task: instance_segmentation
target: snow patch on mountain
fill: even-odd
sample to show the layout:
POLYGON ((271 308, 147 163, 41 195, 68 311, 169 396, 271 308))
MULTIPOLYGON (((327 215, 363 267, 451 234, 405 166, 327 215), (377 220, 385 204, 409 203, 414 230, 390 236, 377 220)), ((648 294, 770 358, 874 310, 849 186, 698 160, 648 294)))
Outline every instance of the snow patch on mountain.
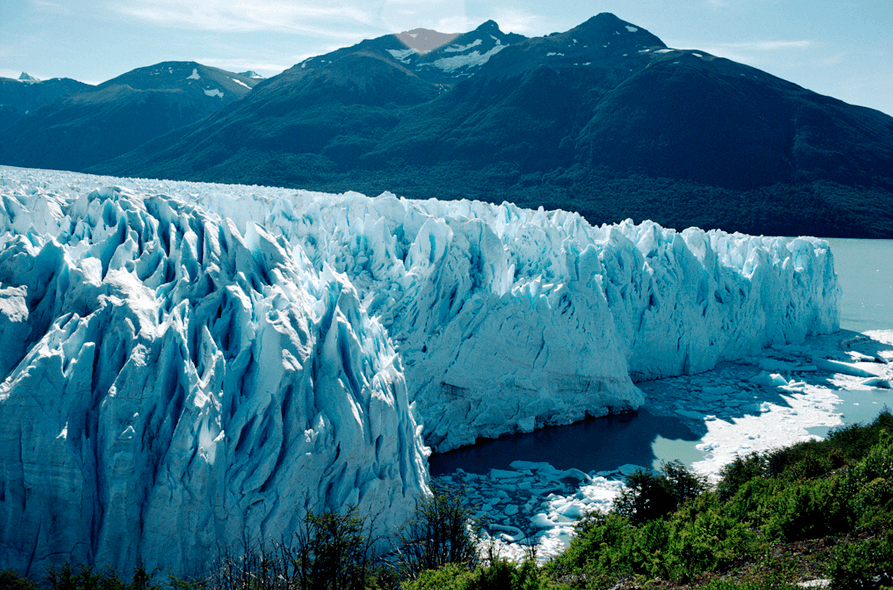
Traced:
POLYGON ((452 73, 462 68, 474 67, 478 67, 486 63, 493 56, 507 47, 497 39, 494 47, 482 54, 478 51, 474 51, 468 54, 445 58, 441 58, 434 61, 431 65, 448 73, 452 73))
POLYGON ((464 45, 452 45, 444 49, 444 52, 464 52, 480 45, 483 43, 482 39, 477 39, 471 43, 464 45))
POLYGON ((197 71, 197 68, 193 68, 193 70, 191 74, 186 78, 192 80, 197 80, 201 78, 197 71))
POLYGON ((418 53, 415 49, 410 48, 402 50, 387 50, 395 59, 404 63, 410 63, 410 58, 414 55, 418 53))

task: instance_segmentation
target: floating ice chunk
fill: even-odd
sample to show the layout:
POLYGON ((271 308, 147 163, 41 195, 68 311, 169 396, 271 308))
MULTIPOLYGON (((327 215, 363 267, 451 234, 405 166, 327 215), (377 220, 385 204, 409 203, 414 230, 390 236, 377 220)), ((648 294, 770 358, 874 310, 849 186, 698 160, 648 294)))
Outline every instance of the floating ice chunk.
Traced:
POLYGON ((550 528, 554 527, 558 524, 550 519, 548 515, 544 513, 536 513, 531 519, 530 523, 532 527, 539 528, 550 528))
POLYGON ((788 382, 782 375, 775 373, 770 373, 763 371, 749 380, 758 385, 770 387, 780 387, 787 386, 788 382))
POLYGON ((624 464, 616 470, 624 476, 628 477, 632 475, 638 471, 652 471, 649 469, 638 465, 630 464, 624 464))
POLYGON ((526 538, 525 533, 519 528, 511 525, 491 524, 487 526, 489 529, 504 532, 501 536, 504 540, 516 543, 521 541, 526 538))
POLYGON ((849 363, 829 359, 815 358, 814 363, 818 369, 851 376, 869 378, 878 376, 874 373, 849 363))
POLYGON ((592 480, 590 476, 581 470, 574 468, 558 472, 558 477, 565 479, 574 479, 580 481, 587 481, 592 480))
POLYGON ((550 464, 546 462, 535 462, 519 460, 515 460, 510 463, 510 466, 514 469, 519 470, 541 471, 557 473, 559 471, 550 464))
POLYGON ((890 380, 879 377, 871 377, 863 380, 860 383, 867 386, 885 389, 892 389, 890 380))
POLYGON ((489 473, 489 477, 495 479, 512 479, 519 478, 523 475, 515 471, 509 471, 497 469, 491 469, 489 473))

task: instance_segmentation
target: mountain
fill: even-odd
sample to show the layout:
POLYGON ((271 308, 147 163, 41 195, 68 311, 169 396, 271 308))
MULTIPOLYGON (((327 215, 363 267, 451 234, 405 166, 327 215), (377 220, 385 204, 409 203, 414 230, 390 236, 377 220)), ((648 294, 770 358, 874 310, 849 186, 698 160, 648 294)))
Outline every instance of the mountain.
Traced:
POLYGON ((0 133, 27 114, 31 113, 44 106, 70 96, 93 89, 91 85, 66 78, 57 78, 44 81, 40 81, 23 72, 19 79, 4 78, 0 77, 0 133))
POLYGON ((627 218, 652 219, 672 227, 698 226, 776 235, 798 234, 893 238, 893 117, 820 95, 756 69, 699 51, 671 49, 650 32, 609 14, 600 14, 568 32, 530 39, 504 35, 492 21, 423 54, 392 34, 308 60, 266 83, 265 87, 205 120, 91 170, 105 173, 214 181, 274 184, 326 190, 392 191, 409 197, 470 198, 580 211, 593 224, 627 218))
POLYGON ((838 330, 840 294, 832 254, 824 240, 750 237, 692 228, 679 233, 650 222, 593 227, 574 212, 521 209, 513 205, 313 193, 279 188, 117 178, 0 167, 0 474, 0 570, 11 568, 36 574, 64 561, 131 571, 137 564, 192 575, 242 539, 292 539, 307 509, 372 513, 383 537, 409 518, 418 496, 428 492, 427 455, 490 437, 634 410, 644 399, 633 381, 704 372, 721 362, 751 357, 763 347, 791 343, 838 330))
MULTIPOLYGON (((187 168, 209 177, 219 173, 229 182, 241 176, 259 184, 300 185, 320 175, 336 175, 355 166, 359 158, 373 150, 385 133, 397 125, 408 109, 434 100, 459 81, 481 69, 492 54, 524 37, 503 34, 491 20, 472 32, 455 38, 452 43, 423 54, 409 48, 395 35, 388 35, 325 55, 308 59, 258 86, 250 95, 197 124, 177 131, 141 147, 135 154, 142 154, 153 163, 143 169, 155 176, 178 177, 187 168)), ((129 163, 103 165, 95 169, 130 168, 129 163)))
POLYGON ((48 111, 22 121, 4 143, 0 163, 71 169, 117 175, 276 185, 337 192, 355 190, 375 194, 388 190, 412 198, 470 198, 578 211, 593 223, 651 219, 670 227, 712 227, 757 234, 893 238, 893 116, 823 96, 756 69, 700 51, 668 48, 656 35, 605 12, 566 32, 530 39, 502 32, 493 20, 462 36, 420 29, 376 38, 307 60, 259 84, 254 91, 193 123, 171 115, 137 137, 115 138, 123 126, 103 127, 93 118, 88 125, 95 144, 81 157, 59 136, 71 126, 86 134, 78 109, 48 111))
MULTIPOLYGON (((97 86, 78 86, 68 94, 57 93, 54 99, 45 101, 10 124, 0 135, 0 163, 27 167, 79 170, 129 151, 160 135, 200 120, 246 94, 259 82, 255 79, 190 62, 166 62, 131 71, 97 86)), ((27 85, 32 89, 47 83, 27 85)))

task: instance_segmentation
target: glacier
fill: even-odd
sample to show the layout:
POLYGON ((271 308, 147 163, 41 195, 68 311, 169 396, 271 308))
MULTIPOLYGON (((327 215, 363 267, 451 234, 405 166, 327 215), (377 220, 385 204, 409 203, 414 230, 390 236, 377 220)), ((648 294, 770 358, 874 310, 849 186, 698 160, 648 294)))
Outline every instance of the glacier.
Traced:
POLYGON ((58 561, 110 564, 125 572, 138 562, 193 573, 213 559, 220 544, 247 535, 279 538, 296 530, 304 511, 357 506, 388 531, 408 517, 419 494, 427 493, 427 456, 489 437, 637 409, 644 399, 636 381, 708 371, 719 362, 750 356, 766 346, 801 342, 809 335, 837 331, 840 293, 828 242, 811 238, 757 237, 691 228, 678 232, 650 222, 592 226, 577 214, 474 202, 414 201, 393 196, 335 195, 277 188, 115 178, 0 167, 0 470, 0 566, 33 572, 58 561))

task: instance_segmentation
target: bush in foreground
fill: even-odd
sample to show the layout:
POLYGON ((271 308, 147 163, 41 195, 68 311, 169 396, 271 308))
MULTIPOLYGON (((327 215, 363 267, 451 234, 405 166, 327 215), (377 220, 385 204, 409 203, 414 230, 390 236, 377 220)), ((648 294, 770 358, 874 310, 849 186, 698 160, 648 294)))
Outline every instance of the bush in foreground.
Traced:
POLYGON ((832 432, 827 441, 802 443, 771 452, 737 459, 722 471, 722 479, 713 491, 698 487, 696 478, 678 465, 657 475, 638 471, 609 514, 591 515, 580 523, 569 548, 545 567, 551 576, 579 587, 606 587, 625 577, 639 580, 660 579, 718 587, 726 584, 710 576, 732 576, 743 570, 750 572, 742 583, 773 586, 796 580, 798 570, 831 577, 839 587, 853 587, 893 573, 893 437, 889 434, 893 421, 890 412, 883 412, 871 425, 832 432))

